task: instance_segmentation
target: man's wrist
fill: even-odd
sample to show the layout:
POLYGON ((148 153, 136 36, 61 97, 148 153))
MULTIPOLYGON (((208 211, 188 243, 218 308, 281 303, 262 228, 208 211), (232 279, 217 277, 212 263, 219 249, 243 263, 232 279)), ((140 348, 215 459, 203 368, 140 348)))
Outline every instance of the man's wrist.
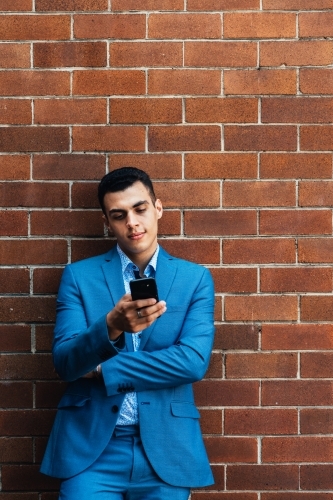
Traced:
POLYGON ((114 327, 112 320, 112 311, 106 315, 106 320, 108 331, 109 340, 113 342, 117 341, 123 332, 123 330, 120 330, 114 327))

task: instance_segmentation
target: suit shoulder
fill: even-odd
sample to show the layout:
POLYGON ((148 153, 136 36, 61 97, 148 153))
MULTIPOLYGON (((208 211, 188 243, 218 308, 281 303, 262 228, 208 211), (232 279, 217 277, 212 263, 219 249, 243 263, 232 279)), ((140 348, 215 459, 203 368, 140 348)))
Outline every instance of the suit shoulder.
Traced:
POLYGON ((84 259, 77 261, 71 263, 66 266, 70 268, 74 271, 84 269, 98 267, 109 258, 110 252, 106 253, 102 254, 84 259))

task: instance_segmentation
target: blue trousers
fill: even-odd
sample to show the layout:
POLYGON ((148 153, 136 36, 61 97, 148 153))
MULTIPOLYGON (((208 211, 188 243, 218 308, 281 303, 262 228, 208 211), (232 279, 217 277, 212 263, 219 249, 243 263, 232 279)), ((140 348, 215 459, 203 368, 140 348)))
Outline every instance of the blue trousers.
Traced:
POLYGON ((108 445, 100 457, 89 467, 78 475, 62 481, 60 491, 59 500, 172 500, 188 500, 190 492, 189 488, 171 486, 160 479, 151 466, 144 451, 140 437, 139 426, 117 426, 108 445))

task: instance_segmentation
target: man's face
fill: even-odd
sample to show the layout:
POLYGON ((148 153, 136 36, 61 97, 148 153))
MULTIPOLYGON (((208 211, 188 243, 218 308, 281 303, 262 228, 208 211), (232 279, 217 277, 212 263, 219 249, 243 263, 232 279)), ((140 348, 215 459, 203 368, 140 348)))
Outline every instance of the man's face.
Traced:
POLYGON ((139 181, 123 191, 107 193, 104 197, 104 204, 106 216, 102 216, 106 225, 110 233, 115 236, 120 247, 124 252, 134 263, 139 264, 148 261, 156 249, 157 241, 157 233, 158 221, 161 217, 163 212, 162 205, 160 200, 156 200, 155 207, 146 186, 139 181))

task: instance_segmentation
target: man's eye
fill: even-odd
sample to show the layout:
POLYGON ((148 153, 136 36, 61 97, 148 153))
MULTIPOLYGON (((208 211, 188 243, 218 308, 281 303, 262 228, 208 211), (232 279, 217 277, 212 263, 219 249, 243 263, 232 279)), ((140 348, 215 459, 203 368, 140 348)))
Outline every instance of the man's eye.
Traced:
POLYGON ((122 214, 118 215, 113 215, 113 219, 116 220, 120 220, 124 217, 123 216, 122 214))
POLYGON ((139 208, 141 209, 137 209, 138 214, 139 213, 142 213, 146 211, 146 208, 139 208))

